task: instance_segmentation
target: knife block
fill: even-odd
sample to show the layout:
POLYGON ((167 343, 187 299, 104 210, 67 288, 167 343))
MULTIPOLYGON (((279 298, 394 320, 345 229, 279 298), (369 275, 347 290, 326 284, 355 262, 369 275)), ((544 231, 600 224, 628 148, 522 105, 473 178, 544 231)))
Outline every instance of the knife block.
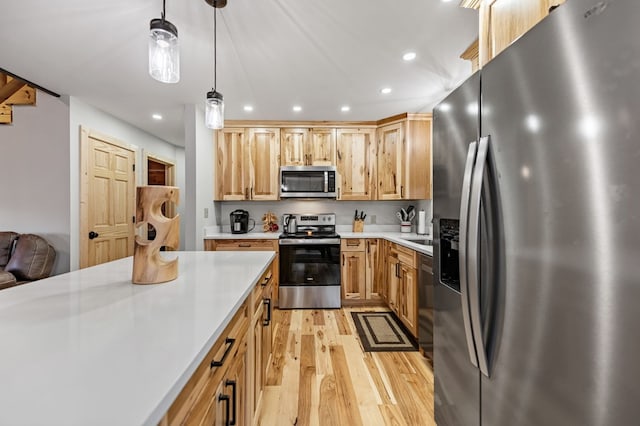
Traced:
POLYGON ((353 224, 352 232, 359 232, 359 233, 363 232, 364 224, 364 220, 362 219, 354 219, 353 224))

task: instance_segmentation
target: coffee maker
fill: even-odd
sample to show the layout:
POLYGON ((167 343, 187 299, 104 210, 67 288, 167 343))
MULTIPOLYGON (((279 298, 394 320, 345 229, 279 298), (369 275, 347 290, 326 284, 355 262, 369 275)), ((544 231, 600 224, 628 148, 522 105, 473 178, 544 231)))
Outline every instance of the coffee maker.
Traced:
MULTIPOLYGON (((253 227, 249 230, 249 212, 241 209, 237 209, 230 213, 230 218, 231 234, 240 234, 249 232, 253 227)), ((255 227, 255 221, 254 224, 255 227)))

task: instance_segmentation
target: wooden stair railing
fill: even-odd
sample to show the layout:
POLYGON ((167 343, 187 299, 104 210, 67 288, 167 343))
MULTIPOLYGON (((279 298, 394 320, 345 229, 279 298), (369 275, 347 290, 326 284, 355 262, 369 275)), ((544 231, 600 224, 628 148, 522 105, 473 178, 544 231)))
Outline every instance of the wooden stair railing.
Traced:
POLYGON ((35 105, 36 101, 36 90, 25 82, 21 80, 0 72, 0 124, 12 124, 12 105, 35 105))

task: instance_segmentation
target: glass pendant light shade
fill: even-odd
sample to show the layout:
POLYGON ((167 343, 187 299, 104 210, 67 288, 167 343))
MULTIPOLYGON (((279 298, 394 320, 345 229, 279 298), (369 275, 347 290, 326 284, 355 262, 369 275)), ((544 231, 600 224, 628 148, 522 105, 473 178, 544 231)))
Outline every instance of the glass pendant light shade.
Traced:
POLYGON ((211 129, 222 129, 224 126, 224 103, 222 94, 214 90, 207 93, 205 109, 205 126, 211 129))
POLYGON ((150 23, 150 33, 148 55, 149 53, 149 73, 154 79, 164 83, 177 83, 180 78, 180 66, 177 28, 168 21, 161 19, 153 19, 150 23))

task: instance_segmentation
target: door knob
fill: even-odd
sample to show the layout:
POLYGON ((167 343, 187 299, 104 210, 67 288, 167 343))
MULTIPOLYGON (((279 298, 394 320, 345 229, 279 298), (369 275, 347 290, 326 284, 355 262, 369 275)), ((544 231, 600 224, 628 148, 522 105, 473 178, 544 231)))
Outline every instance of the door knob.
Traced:
POLYGON ((90 231, 89 234, 89 239, 93 239, 99 236, 99 234, 93 231, 90 231))

